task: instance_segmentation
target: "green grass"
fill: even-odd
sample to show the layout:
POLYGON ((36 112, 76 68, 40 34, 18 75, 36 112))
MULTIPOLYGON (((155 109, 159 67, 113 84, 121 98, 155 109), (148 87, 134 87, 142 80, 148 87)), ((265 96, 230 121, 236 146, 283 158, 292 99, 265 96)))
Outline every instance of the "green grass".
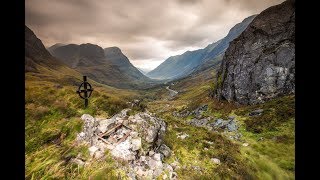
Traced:
MULTIPOLYGON (((294 179, 295 167, 295 137, 294 128, 295 124, 294 115, 295 113, 294 96, 284 96, 259 105, 251 106, 236 105, 225 101, 219 101, 215 99, 208 98, 211 88, 207 83, 200 83, 195 85, 196 82, 188 82, 188 85, 178 83, 170 88, 180 91, 184 90, 172 101, 157 100, 148 102, 147 107, 150 111, 155 113, 166 121, 168 128, 165 139, 165 143, 174 151, 174 155, 164 160, 169 163, 176 161, 181 163, 181 167, 177 172, 179 178, 184 179, 294 179), (208 131, 204 128, 192 127, 185 122, 192 117, 178 118, 172 116, 172 112, 176 111, 180 112, 186 109, 191 111, 203 104, 208 104, 208 110, 202 115, 217 118, 227 119, 229 115, 234 115, 238 121, 240 126, 239 130, 242 134, 242 141, 237 141, 229 140, 227 136, 208 131), (265 109, 261 116, 253 117, 248 116, 249 112, 259 108, 265 109), (184 132, 190 135, 186 139, 182 140, 176 137, 178 132, 184 132), (216 165, 209 162, 210 158, 217 158, 221 160, 221 165, 216 165), (202 168, 201 172, 194 170, 192 166, 198 166, 202 168), (245 147, 241 145, 245 142, 249 142, 249 146, 245 147), (212 141, 212 145, 205 142, 212 141), (208 151, 203 149, 208 147, 208 151), (259 140, 262 136, 263 140, 259 140)), ((167 93, 163 92, 162 97, 167 93)))
POLYGON ((81 115, 87 113, 96 117, 109 117, 129 106, 126 102, 136 99, 142 100, 141 104, 133 109, 132 113, 147 110, 164 119, 167 125, 167 130, 164 141, 174 153, 171 157, 165 158, 165 162, 170 163, 178 160, 181 168, 177 170, 179 179, 294 179, 295 167, 295 135, 294 131, 295 121, 294 117, 295 113, 294 96, 284 96, 259 105, 249 106, 241 106, 223 101, 218 101, 209 97, 212 87, 209 82, 213 77, 208 80, 195 76, 193 80, 187 79, 177 82, 170 88, 180 92, 172 101, 163 100, 168 96, 168 91, 161 87, 143 91, 120 90, 103 85, 95 84, 95 90, 91 96, 88 109, 83 109, 83 100, 79 98, 75 91, 77 87, 61 83, 63 88, 56 88, 57 82, 41 80, 35 76, 27 75, 26 86, 26 99, 25 103, 26 111, 25 143, 26 149, 26 179, 116 179, 120 178, 127 179, 123 168, 107 154, 106 159, 102 161, 96 161, 85 167, 79 167, 69 162, 70 159, 80 154, 82 159, 89 160, 87 147, 74 144, 76 135, 82 129, 81 115), (225 119, 230 115, 234 115, 239 123, 243 141, 230 140, 227 135, 188 125, 186 121, 192 117, 179 118, 171 116, 174 111, 193 110, 203 104, 208 104, 208 110, 202 115, 225 119), (263 115, 249 118, 248 113, 259 108, 264 109, 263 115), (190 136, 183 140, 176 137, 180 131, 190 136), (222 160, 220 165, 213 164, 209 159, 216 158, 222 160), (245 142, 250 143, 246 148, 241 144, 245 142), (194 166, 199 166, 202 170, 196 171, 194 166), (209 145, 208 140, 214 143, 209 145))
POLYGON ((115 163, 108 154, 106 161, 92 163, 84 168, 81 168, 69 162, 70 158, 75 158, 79 153, 83 159, 88 160, 89 156, 86 147, 79 145, 75 145, 76 134, 82 131, 82 122, 79 117, 86 112, 93 116, 98 116, 109 117, 127 107, 126 101, 132 101, 132 98, 138 96, 137 92, 120 90, 97 85, 89 101, 89 107, 86 109, 83 108, 84 102, 75 92, 77 87, 64 85, 58 88, 56 82, 32 80, 28 75, 26 80, 25 99, 25 118, 26 123, 25 130, 25 146, 26 166, 25 175, 26 179, 62 179, 66 177, 68 179, 87 179, 91 177, 94 179, 102 179, 98 177, 117 178, 119 173, 124 176, 123 172, 113 164, 115 163))

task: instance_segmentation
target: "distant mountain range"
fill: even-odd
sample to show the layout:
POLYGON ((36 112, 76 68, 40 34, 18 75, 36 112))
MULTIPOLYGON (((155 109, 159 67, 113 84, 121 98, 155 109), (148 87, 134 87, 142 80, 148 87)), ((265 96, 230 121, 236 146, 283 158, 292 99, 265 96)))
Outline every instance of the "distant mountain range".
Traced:
POLYGON ((98 82, 119 88, 124 88, 141 89, 149 87, 157 83, 157 81, 151 79, 142 74, 138 69, 131 64, 129 60, 121 51, 118 47, 110 47, 104 49, 97 45, 88 43, 86 44, 79 44, 81 45, 73 44, 64 45, 62 44, 56 44, 48 48, 52 55, 59 59, 69 67, 76 70, 98 82))
POLYGON ((254 19, 256 15, 253 15, 243 20, 241 23, 236 24, 229 32, 226 37, 218 41, 208 45, 206 48, 192 51, 188 51, 180 55, 172 56, 167 59, 155 69, 146 74, 148 77, 156 79, 168 79, 172 80, 181 78, 187 76, 193 72, 219 63, 216 62, 221 62, 224 53, 228 47, 230 42, 241 34, 245 30, 249 23, 254 19))
POLYGON ((137 67, 138 70, 145 75, 149 72, 151 71, 148 69, 143 68, 139 68, 137 67))

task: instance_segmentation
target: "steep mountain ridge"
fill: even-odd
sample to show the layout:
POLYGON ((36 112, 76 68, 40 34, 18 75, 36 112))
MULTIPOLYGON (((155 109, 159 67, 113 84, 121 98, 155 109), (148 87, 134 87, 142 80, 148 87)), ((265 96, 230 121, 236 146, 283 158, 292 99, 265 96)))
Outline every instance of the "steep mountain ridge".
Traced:
POLYGON ((166 60, 156 68, 148 73, 147 74, 148 77, 158 79, 176 79, 184 77, 190 74, 203 65, 207 62, 207 65, 212 64, 218 64, 210 61, 220 60, 216 57, 224 53, 228 46, 230 41, 231 41, 239 35, 255 17, 257 15, 252 15, 252 16, 245 18, 242 22, 237 24, 228 32, 227 36, 220 40, 209 45, 203 49, 200 49, 192 51, 188 51, 180 55, 172 56, 166 60))
POLYGON ((84 74, 90 77, 94 80, 98 82, 119 88, 135 88, 140 89, 147 88, 153 85, 158 82, 152 80, 145 76, 135 67, 131 64, 129 60, 122 52, 119 47, 111 47, 103 49, 102 47, 92 44, 88 43, 86 44, 79 44, 81 45, 72 44, 61 46, 57 48, 52 51, 52 55, 60 59, 65 63, 71 68, 75 69, 84 74))
POLYGON ((239 37, 232 41, 224 56, 221 67, 218 74, 216 92, 216 97, 230 101, 235 101, 241 104, 255 104, 262 103, 270 99, 295 92, 295 0, 288 0, 278 5, 273 6, 265 10, 259 14, 239 37))
POLYGON ((25 67, 26 79, 40 80, 40 81, 44 80, 54 82, 61 84, 76 85, 81 81, 82 75, 78 72, 70 68, 65 64, 58 59, 52 56, 47 50, 40 39, 36 36, 32 30, 25 25, 25 67))

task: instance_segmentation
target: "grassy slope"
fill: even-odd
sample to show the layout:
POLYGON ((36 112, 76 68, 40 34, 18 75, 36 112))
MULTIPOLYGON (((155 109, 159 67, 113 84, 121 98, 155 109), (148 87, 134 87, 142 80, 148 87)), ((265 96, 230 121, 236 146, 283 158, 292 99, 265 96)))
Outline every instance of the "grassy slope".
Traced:
POLYGON ((106 161, 92 163, 85 168, 79 168, 68 161, 80 153, 83 159, 88 159, 89 155, 86 147, 75 145, 76 134, 81 131, 82 123, 80 116, 85 113, 95 116, 109 117, 127 107, 126 102, 138 97, 140 93, 132 91, 115 89, 89 80, 94 87, 94 91, 89 101, 89 108, 83 109, 84 102, 75 92, 82 76, 76 72, 64 67, 57 70, 49 69, 44 67, 38 66, 40 73, 26 73, 25 86, 26 84, 25 93, 25 135, 26 139, 25 144, 26 168, 25 175, 26 179, 63 179, 65 176, 68 179, 87 179, 90 177, 118 177, 118 173, 122 174, 121 169, 117 168, 117 164, 108 155, 106 161))
MULTIPOLYGON (((171 101, 167 101, 159 99, 148 103, 149 110, 164 118, 168 125, 168 132, 166 136, 166 142, 176 154, 165 161, 171 162, 177 159, 184 167, 177 171, 179 178, 184 179, 224 179, 236 178, 237 179, 294 179, 294 155, 295 149, 294 138, 294 96, 287 96, 256 106, 239 106, 226 102, 218 102, 208 97, 208 95, 213 86, 214 73, 212 73, 212 78, 207 78, 202 74, 176 82, 171 88, 180 92, 176 98, 171 101), (192 127, 184 122, 192 117, 181 118, 173 117, 171 112, 186 109, 192 110, 202 104, 209 104, 208 111, 204 113, 204 116, 213 116, 217 118, 226 118, 230 115, 235 115, 240 125, 239 131, 243 134, 242 142, 236 142, 219 133, 211 132, 203 128, 192 127), (257 108, 262 108, 266 111, 259 117, 249 117, 248 113, 257 108), (191 136, 184 140, 178 139, 176 135, 179 132, 185 132, 191 136), (210 158, 219 158, 222 164, 218 166, 210 162, 210 158), (193 170, 193 166, 198 166, 203 168, 200 172, 193 170), (250 143, 246 148, 241 144, 245 142, 250 143), (212 141, 212 146, 205 141, 212 141), (258 141, 262 136, 263 140, 258 141), (204 150, 205 147, 210 150, 204 150)), ((168 95, 168 91, 158 90, 158 97, 164 97, 168 95)))
POLYGON ((165 143, 174 151, 174 155, 164 160, 170 163, 177 159, 181 164, 181 168, 177 172, 180 179, 229 179, 233 178, 240 179, 294 179, 294 96, 279 98, 264 104, 255 106, 238 106, 225 102, 218 102, 211 99, 208 95, 213 86, 214 73, 207 71, 198 75, 175 82, 170 88, 179 91, 178 96, 171 101, 162 100, 168 96, 168 92, 164 86, 143 92, 121 90, 90 81, 95 89, 90 100, 90 106, 87 110, 82 109, 83 101, 75 92, 78 86, 72 86, 80 82, 81 75, 67 69, 59 69, 59 74, 54 70, 43 68, 40 74, 26 73, 26 128, 26 179, 45 179, 49 178, 86 179, 90 177, 94 179, 114 179, 120 176, 125 177, 123 170, 108 155, 105 161, 95 162, 84 168, 77 167, 68 162, 69 159, 80 154, 83 159, 89 159, 87 148, 82 146, 73 146, 76 134, 81 131, 82 123, 79 117, 84 113, 88 113, 94 116, 109 117, 127 106, 126 102, 136 98, 143 98, 148 110, 155 113, 166 121, 168 125, 165 143), (193 117, 181 118, 173 117, 172 112, 187 108, 192 110, 201 104, 209 104, 209 110, 203 115, 225 118, 229 115, 235 115, 241 125, 240 129, 242 136, 243 142, 238 142, 228 139, 226 135, 187 125, 184 121, 193 117), (261 117, 253 118, 247 116, 248 112, 259 107, 266 109, 261 117), (184 140, 178 139, 176 134, 183 131, 191 136, 184 140), (220 158, 222 165, 216 165, 211 162, 209 158, 220 158), (247 141, 250 145, 245 147, 241 144, 247 141), (195 170, 194 165, 201 168, 200 172, 195 170), (262 142, 257 140, 263 136, 262 142), (214 143, 208 145, 208 140, 214 143))

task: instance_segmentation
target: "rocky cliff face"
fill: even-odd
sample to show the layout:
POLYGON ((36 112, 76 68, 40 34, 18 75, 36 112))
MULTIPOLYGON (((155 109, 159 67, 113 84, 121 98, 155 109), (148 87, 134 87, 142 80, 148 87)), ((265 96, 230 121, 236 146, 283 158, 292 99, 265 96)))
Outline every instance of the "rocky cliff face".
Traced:
POLYGON ((277 5, 269 8, 260 13, 240 36, 232 41, 224 56, 218 76, 217 80, 216 97, 230 101, 235 101, 241 104, 256 104, 261 103, 269 99, 286 94, 295 93, 295 1, 289 0, 277 5))

